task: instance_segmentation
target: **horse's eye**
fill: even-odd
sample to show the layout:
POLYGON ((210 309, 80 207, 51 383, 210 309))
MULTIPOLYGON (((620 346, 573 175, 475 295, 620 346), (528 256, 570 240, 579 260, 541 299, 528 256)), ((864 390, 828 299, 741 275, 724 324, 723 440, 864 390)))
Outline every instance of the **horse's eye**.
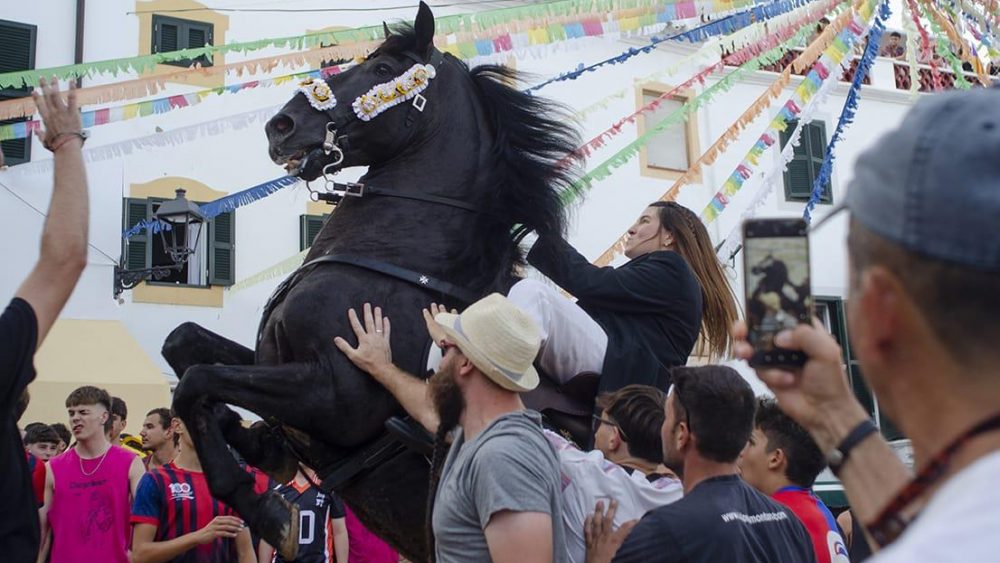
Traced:
POLYGON ((381 64, 376 65, 375 70, 376 75, 380 77, 386 77, 392 75, 392 69, 389 65, 384 63, 379 63, 381 64))

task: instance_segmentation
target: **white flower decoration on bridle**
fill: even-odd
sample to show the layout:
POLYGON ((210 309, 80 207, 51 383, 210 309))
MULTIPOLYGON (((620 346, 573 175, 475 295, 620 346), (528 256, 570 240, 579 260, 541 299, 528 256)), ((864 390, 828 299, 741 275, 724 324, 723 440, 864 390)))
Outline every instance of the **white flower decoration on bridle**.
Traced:
POLYGON ((323 79, 307 78, 299 83, 297 89, 304 95, 311 106, 317 110, 322 111, 330 110, 338 104, 335 96, 328 84, 323 79))
MULTIPOLYGON (((366 122, 393 107, 418 96, 429 84, 436 74, 435 68, 428 64, 416 64, 393 80, 374 86, 366 93, 361 95, 353 102, 352 106, 358 118, 366 122)), ((423 102, 416 109, 423 111, 423 102)))

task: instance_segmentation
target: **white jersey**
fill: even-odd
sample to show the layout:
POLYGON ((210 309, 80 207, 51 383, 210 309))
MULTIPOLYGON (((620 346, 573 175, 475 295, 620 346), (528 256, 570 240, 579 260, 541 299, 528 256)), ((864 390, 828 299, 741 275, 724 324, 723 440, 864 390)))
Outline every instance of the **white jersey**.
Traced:
POLYGON ((584 523, 587 516, 593 514, 596 502, 602 499, 606 508, 612 499, 618 502, 614 525, 619 526, 625 522, 641 518, 647 511, 679 500, 684 495, 681 481, 672 478, 664 477, 650 481, 640 472, 629 473, 620 466, 607 460, 599 450, 584 452, 558 434, 545 430, 545 435, 557 454, 560 467, 563 505, 562 518, 565 529, 566 547, 571 563, 584 563, 586 551, 584 533, 584 523))

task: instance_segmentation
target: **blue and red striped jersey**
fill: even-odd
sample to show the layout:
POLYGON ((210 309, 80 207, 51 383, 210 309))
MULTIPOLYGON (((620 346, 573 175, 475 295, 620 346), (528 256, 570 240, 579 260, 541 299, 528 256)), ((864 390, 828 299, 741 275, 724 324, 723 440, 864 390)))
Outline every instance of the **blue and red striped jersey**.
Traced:
MULTIPOLYGON (((145 474, 140 481, 133 504, 131 520, 133 524, 143 523, 157 526, 154 541, 165 541, 177 538, 205 527, 217 516, 239 516, 232 508, 212 496, 203 473, 185 470, 171 463, 145 474)), ((238 559, 234 539, 219 538, 210 543, 199 546, 172 560, 171 563, 227 563, 238 559)))

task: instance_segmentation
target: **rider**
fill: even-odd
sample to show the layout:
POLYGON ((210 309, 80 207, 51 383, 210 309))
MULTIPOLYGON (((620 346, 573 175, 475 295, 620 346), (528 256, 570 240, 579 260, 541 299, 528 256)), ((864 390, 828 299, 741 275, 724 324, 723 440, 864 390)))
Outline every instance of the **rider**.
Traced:
POLYGON ((674 202, 655 202, 647 207, 629 231, 624 254, 632 260, 618 268, 595 266, 559 236, 541 234, 526 257, 531 265, 579 300, 575 304, 550 286, 536 280, 520 280, 509 292, 509 300, 530 314, 541 329, 542 343, 538 359, 541 369, 561 384, 584 372, 601 374, 601 390, 614 390, 635 382, 666 389, 670 383, 669 368, 685 364, 700 334, 713 357, 722 356, 731 343, 727 327, 737 319, 736 300, 713 249, 707 230, 695 213, 674 202))

